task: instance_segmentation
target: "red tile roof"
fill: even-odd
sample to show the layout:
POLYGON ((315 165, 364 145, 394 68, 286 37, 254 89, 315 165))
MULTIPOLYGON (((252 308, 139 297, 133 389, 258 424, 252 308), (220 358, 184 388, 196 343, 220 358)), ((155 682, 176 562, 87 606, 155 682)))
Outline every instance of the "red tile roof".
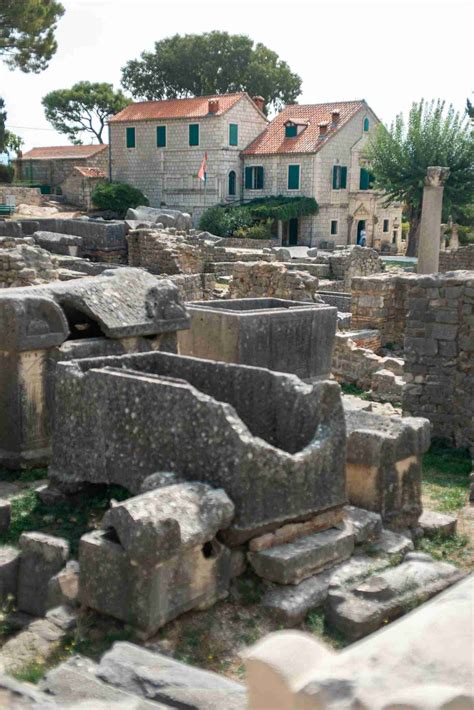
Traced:
POLYGON ((76 166, 74 169, 75 171, 84 177, 91 178, 106 178, 107 176, 106 172, 102 169, 94 167, 86 167, 76 166))
POLYGON ((363 100, 355 101, 308 105, 288 105, 251 144, 243 151, 243 155, 256 155, 290 153, 313 153, 318 151, 327 141, 333 135, 345 124, 362 108, 367 106, 363 100), (286 138, 284 124, 290 120, 296 123, 307 123, 307 127, 296 137, 286 138), (328 129, 324 140, 319 139, 319 123, 328 123, 328 129), (332 122, 332 111, 339 111, 339 120, 333 127, 332 122))
POLYGON ((209 101, 218 101, 218 110, 213 115, 219 116, 224 114, 246 95, 245 91, 240 93, 197 97, 133 103, 114 116, 109 119, 109 123, 122 122, 134 122, 144 120, 176 119, 185 118, 202 118, 209 115, 209 101))
POLYGON ((108 145, 104 144, 94 145, 77 145, 42 147, 37 147, 33 148, 22 155, 22 159, 35 160, 60 159, 85 159, 91 157, 100 152, 107 149, 108 145))

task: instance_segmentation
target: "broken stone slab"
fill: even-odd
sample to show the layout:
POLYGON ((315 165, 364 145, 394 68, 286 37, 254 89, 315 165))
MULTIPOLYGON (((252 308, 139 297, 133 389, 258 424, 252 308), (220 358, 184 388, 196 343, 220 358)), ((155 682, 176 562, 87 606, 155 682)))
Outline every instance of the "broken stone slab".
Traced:
POLYGON ((0 666, 9 672, 13 672, 31 664, 47 660, 57 648, 59 642, 65 637, 65 632, 53 623, 45 619, 35 619, 21 632, 7 640, 0 650, 0 666))
POLYGON ((414 550, 414 545, 412 539, 406 535, 401 533, 396 533, 390 530, 383 529, 376 541, 372 545, 374 552, 386 554, 391 557, 398 556, 403 556, 414 550))
POLYGON ((148 563, 140 564, 130 559, 127 552, 120 544, 113 530, 97 530, 81 537, 79 554, 80 564, 80 595, 82 605, 118 619, 137 628, 144 638, 151 636, 166 623, 189 610, 208 606, 227 596, 230 580, 230 551, 215 539, 185 550, 165 561, 154 565, 148 563))
POLYGON ((60 234, 60 233, 44 231, 38 231, 34 233, 33 237, 38 246, 54 254, 77 256, 83 243, 82 237, 75 235, 60 234))
POLYGON ((179 230, 189 231, 192 226, 191 216, 187 213, 176 210, 164 208, 155 208, 143 206, 139 206, 133 209, 129 208, 124 219, 129 220, 137 220, 152 221, 156 227, 156 223, 160 223, 166 228, 174 227, 179 230))
POLYGON ((222 536, 226 543, 234 546, 291 522, 299 522, 346 504, 344 433, 344 421, 339 384, 324 380, 307 385, 293 375, 257 368, 180 356, 161 351, 116 357, 84 359, 58 364, 55 377, 56 424, 54 432, 52 462, 48 474, 61 484, 116 483, 136 494, 145 478, 158 471, 174 471, 179 477, 224 489, 235 506, 235 518, 222 536))
POLYGON ((11 504, 8 500, 0 499, 0 534, 6 533, 10 527, 11 517, 11 504))
POLYGON ((9 596, 15 598, 17 593, 18 574, 20 559, 20 551, 14 547, 8 546, 2 546, 0 549, 0 601, 5 602, 9 596))
POLYGON ((40 688, 43 692, 47 692, 55 701, 63 707, 70 707, 70 703, 82 703, 88 700, 87 709, 95 710, 98 702, 106 703, 106 707, 129 708, 136 710, 150 710, 168 707, 136 696, 102 681, 96 675, 98 665, 86 657, 75 655, 48 672, 40 684, 40 688))
POLYGON ((253 569, 260 577, 279 584, 295 584, 319 571, 329 568, 351 556, 354 548, 354 535, 349 527, 343 524, 340 529, 336 528, 306 536, 289 543, 257 552, 248 552, 248 559, 253 569))
POLYGON ((457 520, 456 516, 425 510, 422 514, 418 522, 424 534, 428 536, 439 535, 445 537, 451 536, 455 534, 457 525, 457 520))
POLYGON ((265 608, 279 621, 288 626, 295 626, 303 622, 309 611, 323 605, 327 598, 330 585, 346 586, 386 568, 390 562, 386 555, 369 556, 365 555, 355 555, 342 563, 328 570, 319 573, 304 580, 297 585, 270 585, 264 594, 260 603, 265 608))
POLYGON ((252 553, 287 543, 310 534, 331 528, 343 521, 345 508, 338 508, 320 513, 309 520, 301 523, 294 523, 283 526, 274 532, 265 534, 249 541, 249 549, 252 553))
POLYGON ((141 564, 155 565, 169 559, 180 552, 212 540, 218 531, 228 527, 234 515, 234 506, 223 489, 214 489, 206 484, 197 482, 178 484, 156 489, 126 500, 108 510, 101 523, 104 529, 111 528, 115 531, 121 544, 131 560, 141 564))
POLYGON ((126 642, 119 642, 114 644, 113 648, 102 657, 96 675, 107 683, 130 693, 157 702, 161 702, 176 708, 188 708, 196 710, 245 710, 247 706, 246 692, 244 686, 210 671, 205 671, 185 664, 173 659, 126 642))
POLYGON ((368 541, 373 540, 379 536, 382 530, 382 520, 380 515, 354 506, 344 506, 344 518, 354 534, 356 544, 361 544, 368 541))
POLYGON ((48 584, 52 576, 56 574, 65 564, 69 555, 69 544, 65 539, 36 532, 22 534, 19 540, 19 544, 21 551, 18 579, 17 606, 19 610, 41 617, 46 613, 48 584))
POLYGON ((48 609, 59 606, 66 605, 75 607, 79 605, 79 563, 75 560, 70 560, 63 569, 49 579, 48 585, 46 605, 48 609))
POLYGON ((463 578, 466 574, 450 564, 436 561, 425 553, 409 553, 402 564, 384 571, 349 589, 338 588, 330 588, 326 608, 328 621, 350 640, 357 640, 375 631, 388 622, 403 615, 412 608, 420 604, 463 578))
POLYGON ((41 692, 29 682, 20 682, 0 671, 0 701, 2 710, 26 710, 31 708, 35 710, 58 710, 58 706, 48 695, 41 692))
POLYGON ((46 619, 64 631, 69 631, 73 629, 77 626, 77 613, 72 608, 62 605, 50 609, 46 614, 46 619))

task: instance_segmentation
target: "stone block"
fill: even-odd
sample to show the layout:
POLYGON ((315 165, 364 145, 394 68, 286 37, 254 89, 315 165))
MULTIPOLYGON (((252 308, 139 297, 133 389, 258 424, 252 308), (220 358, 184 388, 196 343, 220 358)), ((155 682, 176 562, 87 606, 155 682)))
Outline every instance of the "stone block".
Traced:
POLYGON ((261 367, 283 372, 290 372, 304 379, 328 376, 331 369, 331 361, 336 325, 337 313, 335 308, 322 304, 308 304, 275 298, 240 298, 232 300, 187 303, 191 319, 191 329, 180 336, 179 343, 180 354, 261 367))
POLYGON ((64 631, 70 631, 77 626, 77 614, 69 607, 62 605, 50 609, 46 614, 46 619, 53 624, 64 631))
POLYGON ((75 560, 70 560, 63 569, 53 576, 51 578, 48 583, 46 605, 48 609, 65 605, 74 607, 79 605, 79 563, 75 560))
POLYGON ((9 596, 16 597, 17 591, 18 574, 20 558, 20 552, 15 548, 8 546, 2 546, 0 549, 0 602, 5 602, 9 596))
POLYGON ((344 513, 345 521, 355 536, 355 544, 361 544, 376 539, 380 534, 382 530, 382 519, 380 515, 363 509, 352 506, 344 506, 344 513))
POLYGON ((19 610, 38 616, 44 616, 47 610, 47 596, 49 580, 65 565, 69 555, 69 546, 67 541, 61 538, 41 533, 22 533, 19 542, 21 553, 18 580, 17 605, 19 610))
POLYGON ((293 375, 256 368, 156 352, 118 357, 90 359, 58 364, 55 386, 56 422, 53 443, 53 460, 48 474, 63 485, 82 483, 115 483, 137 493, 145 478, 156 471, 173 471, 182 479, 202 482, 225 490, 235 507, 235 518, 223 537, 233 545, 274 530, 287 523, 305 520, 346 503, 344 468, 344 419, 339 387, 336 382, 322 381, 307 385, 293 375))
POLYGON ((340 530, 336 528, 304 537, 293 542, 271 548, 258 552, 248 552, 248 559, 255 572, 263 578, 281 584, 296 584, 318 572, 332 567, 336 564, 350 557, 354 548, 354 535, 348 525, 341 525, 340 530))
POLYGON ((424 533, 427 536, 437 535, 449 537, 455 534, 457 525, 457 517, 453 515, 450 515, 428 510, 424 510, 418 522, 424 533))
POLYGON ((414 551, 414 545, 412 539, 406 535, 383 529, 373 546, 374 551, 379 554, 383 553, 391 557, 405 556, 409 552, 414 551))
POLYGON ((452 565, 435 561, 428 555, 421 553, 409 553, 402 564, 371 577, 351 589, 330 589, 327 604, 327 616, 330 623, 352 641, 374 632, 384 624, 408 612, 414 603, 420 603, 420 598, 426 600, 463 578, 464 573, 452 565))

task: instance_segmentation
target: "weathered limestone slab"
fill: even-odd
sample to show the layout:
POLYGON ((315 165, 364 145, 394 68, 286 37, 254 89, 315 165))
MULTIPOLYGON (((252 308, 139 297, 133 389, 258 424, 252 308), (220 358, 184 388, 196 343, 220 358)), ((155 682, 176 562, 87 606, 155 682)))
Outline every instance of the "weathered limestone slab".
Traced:
POLYGON ((203 483, 182 483, 151 491, 127 500, 113 507, 105 515, 101 523, 104 529, 113 528, 121 544, 133 563, 155 565, 169 559, 180 552, 212 540, 218 531, 229 526, 234 514, 234 506, 223 490, 216 490, 203 483))
POLYGON ((347 506, 344 508, 337 508, 320 513, 309 520, 301 523, 293 523, 285 525, 270 533, 254 538, 249 541, 249 551, 256 552, 290 542, 307 535, 334 527, 344 519, 347 506))
POLYGON ((428 599, 463 578, 464 573, 452 565, 434 561, 430 556, 423 553, 409 553, 402 564, 371 577, 351 589, 345 590, 338 588, 329 590, 327 609, 327 617, 330 623, 352 640, 356 640, 375 631, 385 623, 394 619, 409 611, 413 604, 418 605, 420 601, 428 599))
POLYGON ((451 536, 455 534, 457 525, 457 516, 440 513, 435 511, 424 510, 418 522, 419 525, 425 534, 429 536, 432 535, 451 536))
POLYGON ((263 367, 273 370, 293 373, 304 379, 329 376, 336 326, 337 312, 335 308, 322 304, 310 304, 274 298, 243 298, 239 299, 204 302, 195 302, 187 305, 191 320, 191 329, 179 336, 179 353, 203 358, 263 367))
POLYGON ((290 543, 271 548, 258 552, 248 552, 248 560, 256 573, 265 579, 281 584, 295 584, 319 571, 332 567, 350 556, 354 548, 354 535, 348 526, 341 525, 340 530, 336 528, 306 536, 290 543))
POLYGON ((348 400, 344 400, 344 405, 348 437, 347 444, 347 481, 349 501, 352 505, 381 514, 384 525, 400 529, 415 525, 421 513, 421 456, 430 446, 430 425, 426 419, 409 417, 403 418, 395 416, 389 417, 362 410, 355 406, 348 400))
POLYGON ((49 579, 46 605, 48 609, 64 605, 68 605, 74 607, 79 605, 79 563, 75 560, 70 560, 63 569, 49 579))
POLYGON ((165 227, 174 227, 179 230, 189 231, 192 227, 192 223, 191 216, 187 213, 176 210, 165 208, 155 208, 143 206, 139 206, 135 209, 129 208, 126 214, 126 220, 132 220, 149 221, 153 223, 160 223, 165 227))
POLYGON ((52 576, 56 574, 65 564, 69 555, 69 546, 67 541, 61 538, 36 532, 22 534, 19 541, 21 552, 18 580, 17 605, 19 609, 35 616, 42 616, 46 613, 48 584, 52 576))
POLYGON ((18 572, 20 559, 20 552, 15 548, 8 546, 2 546, 0 549, 0 601, 4 602, 8 596, 16 597, 17 591, 18 572))
POLYGON ((77 256, 82 245, 83 241, 82 237, 74 235, 61 234, 53 232, 43 231, 37 231, 33 236, 36 243, 42 248, 52 253, 62 255, 77 256))
POLYGON ((150 700, 161 702, 176 708, 191 708, 198 710, 246 710, 247 704, 245 688, 237 683, 214 673, 189 666, 173 659, 129 643, 120 642, 114 644, 113 648, 102 657, 97 673, 98 677, 107 683, 130 693, 146 698, 150 700))
POLYGON ((323 381, 308 385, 294 376, 252 367, 214 362, 156 352, 112 358, 87 359, 58 365, 56 380, 56 420, 50 476, 62 484, 93 483, 117 483, 137 493, 145 478, 156 471, 173 471, 182 479, 200 481, 225 490, 235 506, 235 518, 224 538, 235 544, 276 529, 288 522, 303 522, 321 512, 340 507, 346 502, 344 467, 344 421, 339 388, 335 382, 323 381))
POLYGON ((379 537, 382 530, 382 520, 379 514, 351 506, 344 506, 344 516, 346 524, 351 528, 355 538, 355 543, 360 544, 379 537))
POLYGON ((398 557, 403 556, 407 553, 414 550, 414 545, 412 539, 406 535, 387 530, 384 529, 376 541, 373 546, 376 552, 385 554, 391 557, 398 557))

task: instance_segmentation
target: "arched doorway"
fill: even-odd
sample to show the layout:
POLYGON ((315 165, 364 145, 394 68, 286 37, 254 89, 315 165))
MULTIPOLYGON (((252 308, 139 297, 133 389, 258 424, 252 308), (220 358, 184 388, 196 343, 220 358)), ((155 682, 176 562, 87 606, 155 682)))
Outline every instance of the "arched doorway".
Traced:
POLYGON ((358 220, 357 227, 357 233, 356 244, 360 244, 361 237, 363 231, 366 237, 366 220, 358 220))
POLYGON ((228 195, 231 196, 235 196, 236 194, 236 173, 233 169, 229 172, 228 179, 228 195))

